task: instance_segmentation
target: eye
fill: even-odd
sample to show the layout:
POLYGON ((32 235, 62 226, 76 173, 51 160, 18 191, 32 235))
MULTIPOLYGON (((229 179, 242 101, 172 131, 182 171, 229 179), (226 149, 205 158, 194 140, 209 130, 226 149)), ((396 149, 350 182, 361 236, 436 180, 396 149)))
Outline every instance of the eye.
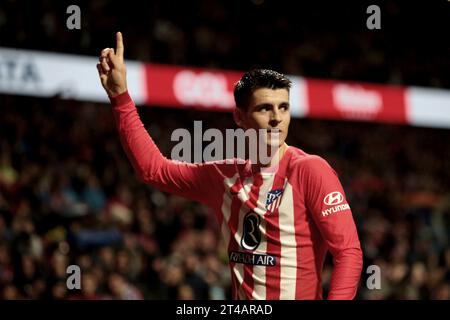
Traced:
POLYGON ((289 109, 289 105, 285 104, 281 104, 283 105, 280 105, 279 109, 285 111, 289 109))
POLYGON ((269 110, 269 106, 265 105, 263 107, 262 105, 259 109, 260 112, 265 112, 269 110))

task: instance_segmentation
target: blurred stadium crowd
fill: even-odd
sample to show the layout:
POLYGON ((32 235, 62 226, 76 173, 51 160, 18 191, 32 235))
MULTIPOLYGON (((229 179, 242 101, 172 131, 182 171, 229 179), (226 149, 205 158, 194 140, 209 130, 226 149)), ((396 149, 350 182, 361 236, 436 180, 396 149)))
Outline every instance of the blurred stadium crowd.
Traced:
MULTIPOLYGON (((1 103, 4 114, 1 121, 0 208, 0 286, 3 298, 27 298, 136 299, 143 298, 190 299, 225 298, 228 293, 228 270, 219 258, 225 258, 227 254, 218 255, 218 232, 214 216, 204 207, 177 197, 169 197, 138 182, 118 142, 110 110, 107 106, 67 102, 2 96, 1 103), (66 267, 70 264, 79 265, 82 271, 82 291, 73 294, 66 291, 66 267)), ((153 129, 162 133, 168 120, 160 119, 153 129)), ((157 139, 163 146, 171 136, 157 139)), ((178 119, 179 115, 173 114, 171 119, 178 119)), ((175 125, 186 125, 175 121, 175 125)))
MULTIPOLYGON (((229 271, 226 263, 227 258, 214 215, 207 207, 173 196, 161 193, 138 181, 120 145, 109 106, 55 99, 39 99, 24 97, 0 96, 3 115, 0 121, 0 290, 3 298, 150 299, 229 299, 229 271), (83 271, 81 292, 66 290, 66 266, 77 263, 83 271)), ((448 245, 450 232, 450 202, 448 149, 450 131, 360 123, 340 123, 314 120, 294 119, 291 125, 289 143, 326 158, 338 172, 352 206, 365 256, 365 267, 376 263, 382 270, 382 290, 366 290, 367 274, 363 274, 358 299, 450 299, 450 250, 448 245)), ((194 120, 201 119, 211 127, 233 127, 232 116, 227 114, 220 117, 197 111, 179 111, 154 108, 140 108, 142 119, 164 154, 169 157, 172 145, 170 134, 176 127, 192 128, 194 120)), ((329 284, 331 266, 329 258, 324 273, 324 288, 329 284)))
MULTIPOLYGON (((46 99, 0 95, 0 299, 229 299, 229 273, 226 254, 214 216, 205 206, 162 193, 138 182, 120 145, 109 106, 61 100, 57 97, 46 99), (68 291, 66 287, 66 266, 77 263, 82 269, 82 290, 68 291)), ((132 6, 106 6, 106 1, 79 1, 83 17, 82 31, 68 32, 65 28, 65 4, 46 1, 22 2, 7 0, 0 5, 0 36, 2 46, 96 55, 100 49, 111 46, 114 32, 119 27, 125 36, 127 59, 243 70, 258 66, 273 68, 285 73, 314 77, 442 87, 450 87, 448 47, 427 37, 426 31, 440 22, 436 15, 422 19, 424 28, 413 34, 406 32, 408 25, 388 32, 370 33, 361 29, 367 16, 363 10, 357 23, 347 17, 334 17, 332 7, 322 12, 319 5, 309 4, 311 11, 291 10, 289 5, 275 6, 272 1, 177 2, 171 1, 139 2, 132 6), (321 29, 321 22, 326 20, 341 31, 321 29)), ((450 299, 450 165, 448 149, 450 131, 400 126, 297 119, 292 121, 288 143, 326 158, 339 174, 352 207, 363 247, 365 268, 373 263, 381 267, 382 290, 367 290, 365 281, 368 275, 363 273, 358 299, 450 299)), ((191 128, 194 120, 202 119, 208 126, 218 128, 234 127, 232 116, 153 108, 140 108, 143 121, 164 154, 170 156, 170 133, 178 127, 191 128)), ((409 21, 408 8, 390 2, 386 6, 386 26, 395 21, 400 25, 409 21)), ((331 273, 331 264, 328 258, 323 278, 326 292, 331 273)))

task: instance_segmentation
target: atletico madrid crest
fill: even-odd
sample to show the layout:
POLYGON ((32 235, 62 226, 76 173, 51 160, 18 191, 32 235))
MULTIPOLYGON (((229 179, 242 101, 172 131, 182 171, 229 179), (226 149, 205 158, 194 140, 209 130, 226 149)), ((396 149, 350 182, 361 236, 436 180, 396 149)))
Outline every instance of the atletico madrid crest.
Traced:
POLYGON ((274 211, 277 209, 281 202, 282 196, 282 195, 284 191, 283 189, 277 189, 269 192, 268 192, 267 196, 266 205, 266 209, 273 212, 274 211))

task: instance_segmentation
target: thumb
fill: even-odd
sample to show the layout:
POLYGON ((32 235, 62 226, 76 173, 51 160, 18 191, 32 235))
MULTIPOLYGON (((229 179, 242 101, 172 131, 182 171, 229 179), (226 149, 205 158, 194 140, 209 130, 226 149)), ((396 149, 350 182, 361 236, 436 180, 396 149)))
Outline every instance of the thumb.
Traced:
POLYGON ((114 49, 110 49, 108 53, 108 57, 110 62, 114 68, 116 68, 120 67, 122 63, 123 63, 118 55, 114 53, 114 49))

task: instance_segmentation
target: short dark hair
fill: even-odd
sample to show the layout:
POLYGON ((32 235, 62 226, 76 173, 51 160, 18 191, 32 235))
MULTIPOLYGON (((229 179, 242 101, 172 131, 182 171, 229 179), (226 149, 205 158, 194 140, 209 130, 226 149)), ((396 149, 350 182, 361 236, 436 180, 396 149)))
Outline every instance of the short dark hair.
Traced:
POLYGON ((248 106, 252 95, 255 90, 260 88, 279 89, 285 89, 290 90, 292 82, 284 75, 275 71, 266 69, 255 69, 245 73, 239 81, 235 84, 234 91, 234 97, 237 108, 246 109, 248 106))

